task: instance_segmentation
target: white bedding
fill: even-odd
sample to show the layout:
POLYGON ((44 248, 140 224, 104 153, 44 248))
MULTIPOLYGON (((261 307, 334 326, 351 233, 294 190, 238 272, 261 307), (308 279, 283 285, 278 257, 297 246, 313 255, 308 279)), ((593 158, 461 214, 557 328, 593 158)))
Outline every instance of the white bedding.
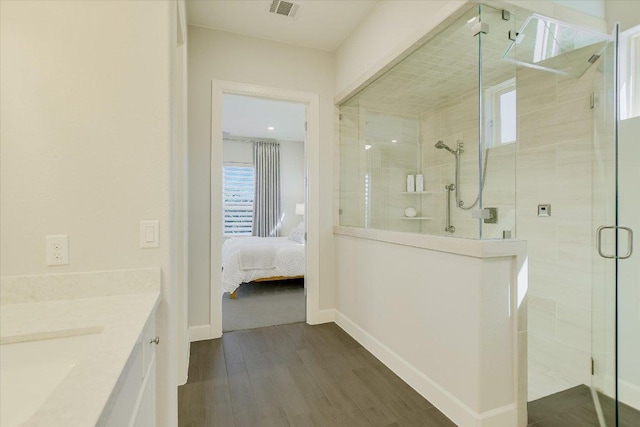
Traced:
POLYGON ((303 276, 305 272, 305 245, 293 241, 285 237, 241 237, 226 240, 222 247, 222 286, 223 292, 233 292, 243 283, 247 283, 259 279, 282 276, 284 277, 303 276))

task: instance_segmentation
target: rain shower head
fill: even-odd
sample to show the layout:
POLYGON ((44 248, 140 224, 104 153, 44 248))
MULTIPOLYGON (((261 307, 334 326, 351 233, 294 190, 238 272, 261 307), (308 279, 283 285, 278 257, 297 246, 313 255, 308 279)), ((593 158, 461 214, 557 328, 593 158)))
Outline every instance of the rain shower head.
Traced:
POLYGON ((574 77, 580 77, 600 58, 608 43, 612 41, 611 36, 573 25, 537 14, 532 14, 527 19, 517 34, 515 40, 506 51, 503 58, 516 64, 536 69, 543 70, 574 77))
POLYGON ((453 150, 441 140, 440 140, 435 144, 435 148, 440 149, 445 149, 454 155, 457 154, 456 151, 453 150))

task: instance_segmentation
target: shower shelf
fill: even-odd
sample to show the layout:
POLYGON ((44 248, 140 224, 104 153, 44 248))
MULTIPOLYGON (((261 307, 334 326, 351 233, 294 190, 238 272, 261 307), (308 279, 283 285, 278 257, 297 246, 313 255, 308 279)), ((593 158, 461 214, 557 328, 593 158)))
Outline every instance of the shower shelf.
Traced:
POLYGON ((430 217, 401 217, 401 219, 408 220, 431 220, 434 218, 430 217))
POLYGON ((399 194, 410 194, 414 195, 416 194, 420 195, 425 194, 429 194, 444 193, 441 191, 423 191, 419 192, 415 191, 413 192, 402 192, 399 194))

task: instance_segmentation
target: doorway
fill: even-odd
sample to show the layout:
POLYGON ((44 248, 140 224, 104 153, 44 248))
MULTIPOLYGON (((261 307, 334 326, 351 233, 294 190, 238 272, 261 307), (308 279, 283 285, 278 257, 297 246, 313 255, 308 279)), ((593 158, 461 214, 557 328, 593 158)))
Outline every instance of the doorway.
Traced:
MULTIPOLYGON (((224 217, 223 202, 223 144, 225 130, 223 124, 224 102, 225 95, 234 95, 285 102, 305 105, 304 172, 303 180, 305 191, 303 203, 296 199, 295 204, 304 209, 304 229, 303 234, 305 243, 304 288, 306 304, 305 312, 306 322, 310 324, 323 323, 325 312, 320 310, 319 279, 319 242, 320 228, 317 208, 319 203, 319 98, 318 94, 225 81, 212 80, 211 181, 211 207, 210 286, 210 338, 222 337, 222 297, 224 293, 222 278, 222 247, 224 239, 223 222, 224 217)), ((294 211, 293 216, 297 222, 290 226, 299 225, 302 217, 294 211)))
POLYGON ((306 321, 306 305, 304 289, 306 228, 304 220, 306 194, 305 174, 306 104, 235 94, 223 94, 222 221, 223 238, 222 247, 222 328, 224 332, 306 321))

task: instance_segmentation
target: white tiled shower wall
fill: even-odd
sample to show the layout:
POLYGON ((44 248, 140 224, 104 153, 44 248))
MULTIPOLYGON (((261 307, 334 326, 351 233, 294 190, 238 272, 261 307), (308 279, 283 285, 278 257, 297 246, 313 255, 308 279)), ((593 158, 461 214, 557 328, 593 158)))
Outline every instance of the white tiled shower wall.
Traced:
POLYGON ((598 140, 606 146, 607 130, 602 128, 603 136, 598 138, 594 112, 605 110, 604 104, 591 109, 590 97, 596 82, 603 77, 597 66, 593 66, 586 74, 579 78, 571 78, 529 69, 519 69, 517 82, 519 133, 517 160, 517 238, 528 241, 529 270, 528 311, 529 361, 542 370, 530 376, 530 400, 571 385, 591 383, 590 367, 592 350, 592 298, 593 270, 600 261, 596 258, 594 237, 595 223, 607 213, 610 205, 596 201, 598 193, 607 193, 597 169, 603 154, 597 147, 598 140), (538 217, 537 204, 551 204, 551 217, 538 217), (554 382, 559 389, 552 390, 554 382))
POLYGON ((420 220, 406 220, 404 212, 407 207, 413 207, 420 211, 416 196, 403 194, 406 190, 406 176, 417 174, 419 162, 416 153, 419 130, 419 122, 412 118, 385 114, 361 108, 343 106, 341 110, 340 129, 341 174, 340 191, 340 225, 413 232, 420 232, 420 220))
MULTIPOLYGON (((426 188, 437 193, 423 197, 423 211, 435 219, 426 223, 423 231, 430 234, 450 234, 456 237, 480 238, 478 219, 473 219, 471 212, 479 208, 479 204, 473 204, 478 199, 480 176, 479 177, 478 134, 479 130, 478 91, 459 97, 441 106, 426 113, 422 121, 421 135, 422 167, 427 183, 426 188), (441 140, 455 151, 458 142, 462 142, 464 146, 461 156, 459 197, 470 210, 456 208, 455 192, 451 192, 451 223, 455 228, 455 234, 445 232, 446 210, 446 191, 444 186, 455 182, 455 156, 443 149, 436 149, 435 144, 441 140)), ((499 222, 495 224, 482 224, 483 238, 502 238, 502 230, 513 231, 515 218, 515 144, 493 147, 489 153, 483 193, 483 207, 498 207, 499 222)))
MULTIPOLYGON (((611 332, 605 327, 592 329, 592 291, 602 294, 593 306, 595 315, 603 319, 608 318, 605 289, 611 276, 606 264, 596 258, 594 232, 598 224, 607 223, 611 204, 611 189, 598 184, 611 175, 610 128, 604 119, 597 121, 595 114, 608 112, 606 88, 600 88, 599 103, 593 111, 590 107, 590 97, 596 83, 603 81, 602 63, 593 66, 579 79, 521 67, 517 69, 518 117, 518 142, 489 149, 483 207, 498 207, 499 221, 494 225, 483 225, 483 238, 501 238, 504 230, 514 231, 517 238, 528 241, 529 265, 529 359, 532 364, 530 399, 574 385, 591 383, 590 367, 592 351, 608 348, 611 332), (538 204, 551 204, 551 217, 537 217, 538 204)), ((454 99, 414 119, 378 115, 355 107, 341 107, 341 224, 376 228, 444 235, 446 193, 443 186, 454 181, 454 155, 433 146, 440 139, 454 149, 458 140, 465 144, 461 160, 461 195, 468 207, 478 194, 478 95, 476 91, 454 99), (403 195, 406 174, 424 173, 425 189, 437 192, 429 195, 403 195), (414 200, 420 214, 434 219, 416 222, 399 219, 414 200), (401 130, 403 144, 391 144, 387 130, 401 130), (368 172, 372 190, 365 202, 365 177, 368 172), (419 119, 419 133, 411 126, 419 119), (368 144, 373 146, 369 151, 363 148, 368 144)), ((471 218, 471 212, 458 209, 452 201, 452 222, 456 229, 455 236, 477 238, 479 234, 478 220, 471 218)), ((604 349, 601 356, 603 369, 610 365, 610 356, 604 349)))
MULTIPOLYGON (((595 65, 582 78, 570 78, 547 72, 521 68, 517 70, 518 116, 518 143, 490 148, 483 198, 483 207, 498 207, 499 221, 494 225, 483 224, 483 238, 502 238, 502 230, 514 230, 516 238, 528 241, 529 267, 529 359, 532 364, 530 399, 579 384, 590 384, 590 361, 592 350, 592 275, 599 272, 601 286, 606 287, 612 276, 600 259, 595 258, 594 224, 606 223, 611 209, 611 188, 599 184, 611 181, 610 146, 610 128, 602 121, 598 127, 593 113, 607 111, 604 87, 599 95, 600 105, 591 111, 590 98, 596 81, 602 80, 602 74, 595 65), (537 217, 538 204, 551 204, 551 217, 537 217)), ((468 94, 425 114, 422 124, 422 162, 428 190, 441 190, 454 180, 454 156, 444 150, 436 150, 433 145, 440 139, 454 149, 458 140, 465 142, 461 165, 461 193, 466 205, 470 205, 478 194, 478 95, 468 94)), ((423 211, 434 217, 433 221, 426 222, 424 232, 444 235, 445 207, 445 192, 424 197, 423 211)), ((478 224, 468 212, 453 207, 452 221, 458 237, 478 237, 478 224)), ((606 328, 600 332, 598 348, 606 349, 610 333, 606 328)), ((606 325, 606 301, 602 301, 600 315, 606 325)), ((611 364, 603 353, 603 369, 611 364)))

